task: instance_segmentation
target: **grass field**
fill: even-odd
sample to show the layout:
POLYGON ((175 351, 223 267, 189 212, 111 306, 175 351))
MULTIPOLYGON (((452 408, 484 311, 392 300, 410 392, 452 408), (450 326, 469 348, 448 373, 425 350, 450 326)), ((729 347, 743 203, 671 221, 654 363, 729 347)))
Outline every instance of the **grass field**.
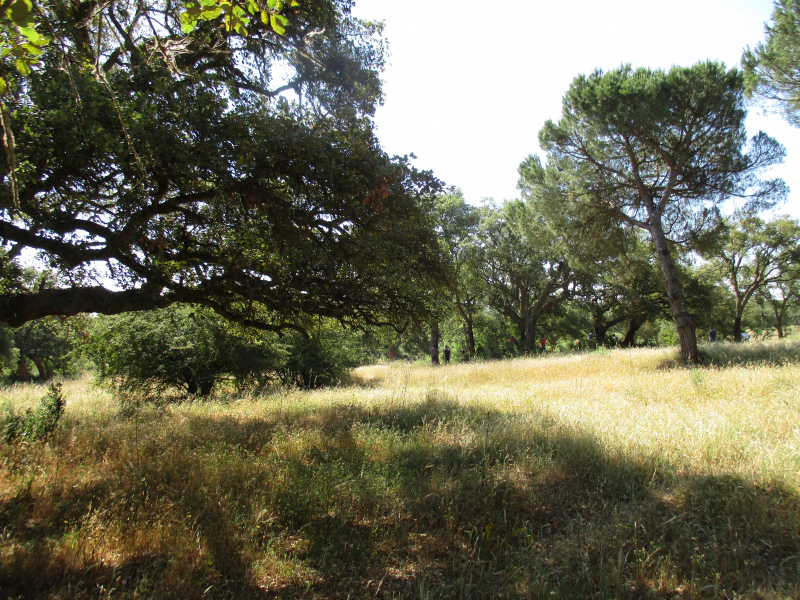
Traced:
MULTIPOLYGON (((264 396, 158 406, 122 405, 86 380, 63 383, 68 407, 57 430, 47 442, 0 444, 0 598, 681 598, 800 598, 800 343, 705 346, 703 368, 678 367, 676 350, 621 350, 453 365, 437 368, 393 364, 360 368, 350 385, 314 392, 283 390, 264 396)), ((7 411, 37 405, 47 388, 29 385, 0 389, 7 411)))

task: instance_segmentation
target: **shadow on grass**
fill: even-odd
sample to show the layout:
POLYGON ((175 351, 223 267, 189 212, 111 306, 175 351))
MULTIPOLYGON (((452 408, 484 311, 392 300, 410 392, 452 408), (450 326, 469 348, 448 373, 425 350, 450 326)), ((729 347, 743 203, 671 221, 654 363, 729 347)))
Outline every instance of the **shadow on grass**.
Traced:
POLYGON ((800 496, 780 483, 761 485, 736 476, 686 476, 658 458, 612 455, 595 439, 537 412, 514 416, 460 405, 432 392, 425 402, 379 409, 344 406, 242 422, 205 415, 189 417, 159 443, 140 443, 135 450, 122 442, 101 459, 106 466, 90 484, 78 485, 64 472, 62 486, 37 487, 0 501, 0 596, 11 598, 688 598, 787 598, 800 596, 800 496))
MULTIPOLYGON (((783 367, 800 363, 800 343, 793 341, 786 341, 764 342, 751 341, 738 343, 726 342, 720 342, 702 345, 699 350, 701 366, 723 368, 745 366, 783 367)), ((685 368, 682 362, 677 355, 661 363, 657 368, 664 369, 685 368)))

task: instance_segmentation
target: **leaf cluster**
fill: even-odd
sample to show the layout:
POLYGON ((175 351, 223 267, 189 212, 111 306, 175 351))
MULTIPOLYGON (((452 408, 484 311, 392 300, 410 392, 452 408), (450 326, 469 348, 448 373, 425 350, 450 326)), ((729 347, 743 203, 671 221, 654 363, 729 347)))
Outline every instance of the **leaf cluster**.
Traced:
POLYGON ((747 48, 743 54, 742 61, 746 94, 750 97, 758 97, 778 104, 786 119, 795 126, 800 125, 800 0, 776 0, 772 16, 772 24, 766 25, 766 40, 758 44, 753 49, 747 48))

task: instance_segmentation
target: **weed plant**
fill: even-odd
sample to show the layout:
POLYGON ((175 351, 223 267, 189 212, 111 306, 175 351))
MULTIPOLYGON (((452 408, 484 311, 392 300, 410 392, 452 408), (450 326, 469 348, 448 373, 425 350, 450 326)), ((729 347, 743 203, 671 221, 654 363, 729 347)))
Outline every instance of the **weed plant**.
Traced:
MULTIPOLYGON (((0 593, 3 598, 660 598, 800 598, 800 350, 796 343, 704 346, 705 367, 680 368, 676 350, 620 350, 430 367, 402 363, 360 368, 352 385, 311 392, 285 389, 266 395, 215 402, 120 407, 104 392, 82 381, 64 383, 66 408, 59 427, 46 440, 0 445, 0 593)), ((1 391, 17 411, 35 404, 36 396, 23 385, 1 391)))
POLYGON ((2 423, 3 440, 7 443, 14 442, 18 437, 30 440, 40 440, 48 437, 56 428, 64 408, 64 401, 60 383, 52 383, 47 394, 42 399, 40 405, 36 410, 29 408, 22 414, 16 414, 12 411, 7 414, 2 423))

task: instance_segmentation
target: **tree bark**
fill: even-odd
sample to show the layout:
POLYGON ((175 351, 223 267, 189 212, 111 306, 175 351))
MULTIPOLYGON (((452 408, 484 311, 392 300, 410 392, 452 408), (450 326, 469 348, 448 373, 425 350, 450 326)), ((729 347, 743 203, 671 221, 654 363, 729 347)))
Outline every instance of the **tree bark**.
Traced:
POLYGON ((681 358, 687 364, 699 364, 699 359, 695 324, 686 304, 684 293, 678 275, 677 269, 668 247, 667 240, 658 217, 651 213, 650 233, 655 246, 658 260, 664 279, 671 312, 679 334, 681 358))
POLYGON ((621 343, 623 347, 632 347, 634 342, 635 336, 638 331, 645 322, 635 316, 631 318, 628 329, 624 338, 621 343))
POLYGON ((467 350, 471 359, 475 356, 475 348, 473 320, 471 317, 465 321, 465 339, 467 346, 467 350))
POLYGON ((44 380, 50 379, 49 378, 46 368, 42 360, 39 356, 29 356, 36 366, 39 373, 39 377, 44 380))
POLYGON ((394 342, 390 342, 388 349, 388 357, 389 361, 394 361, 397 356, 398 351, 401 343, 401 339, 399 338, 394 342))
POLYGON ((433 365, 440 365, 439 354, 439 350, 440 334, 439 325, 437 320, 433 320, 431 324, 430 349, 431 360, 433 365))
POLYGON ((531 329, 532 327, 529 318, 529 297, 527 290, 520 288, 519 299, 519 321, 518 325, 520 338, 527 352, 533 349, 534 340, 531 329))
POLYGON ((51 315, 64 316, 72 316, 79 313, 98 313, 108 315, 118 314, 124 312, 163 308, 175 302, 176 298, 167 298, 160 295, 161 288, 139 289, 115 291, 96 286, 84 288, 47 289, 32 293, 11 294, 0 296, 0 322, 5 322, 12 327, 18 327, 29 321, 51 315))
POLYGON ((606 341, 606 335, 608 327, 602 323, 594 322, 593 327, 594 339, 598 346, 604 346, 606 341))
POLYGON ((24 353, 20 353, 20 354, 17 366, 17 379, 24 380, 28 378, 27 363, 27 359, 24 353))
POLYGON ((464 323, 464 327, 465 341, 467 346, 467 350, 471 358, 475 356, 474 328, 474 321, 471 310, 466 309, 461 299, 456 294, 456 307, 464 323))
POLYGON ((733 331, 734 341, 735 343, 741 342, 742 324, 742 318, 741 314, 737 314, 734 319, 733 327, 733 331))
POLYGON ((776 305, 772 302, 772 306, 776 321, 775 322, 775 326, 778 336, 779 340, 784 338, 784 333, 782 325, 783 319, 785 312, 787 302, 785 298, 779 310, 776 305))
POLYGON ((526 318, 525 325, 525 342, 526 350, 530 351, 535 348, 535 343, 536 339, 535 334, 536 328, 537 318, 529 313, 526 318))

